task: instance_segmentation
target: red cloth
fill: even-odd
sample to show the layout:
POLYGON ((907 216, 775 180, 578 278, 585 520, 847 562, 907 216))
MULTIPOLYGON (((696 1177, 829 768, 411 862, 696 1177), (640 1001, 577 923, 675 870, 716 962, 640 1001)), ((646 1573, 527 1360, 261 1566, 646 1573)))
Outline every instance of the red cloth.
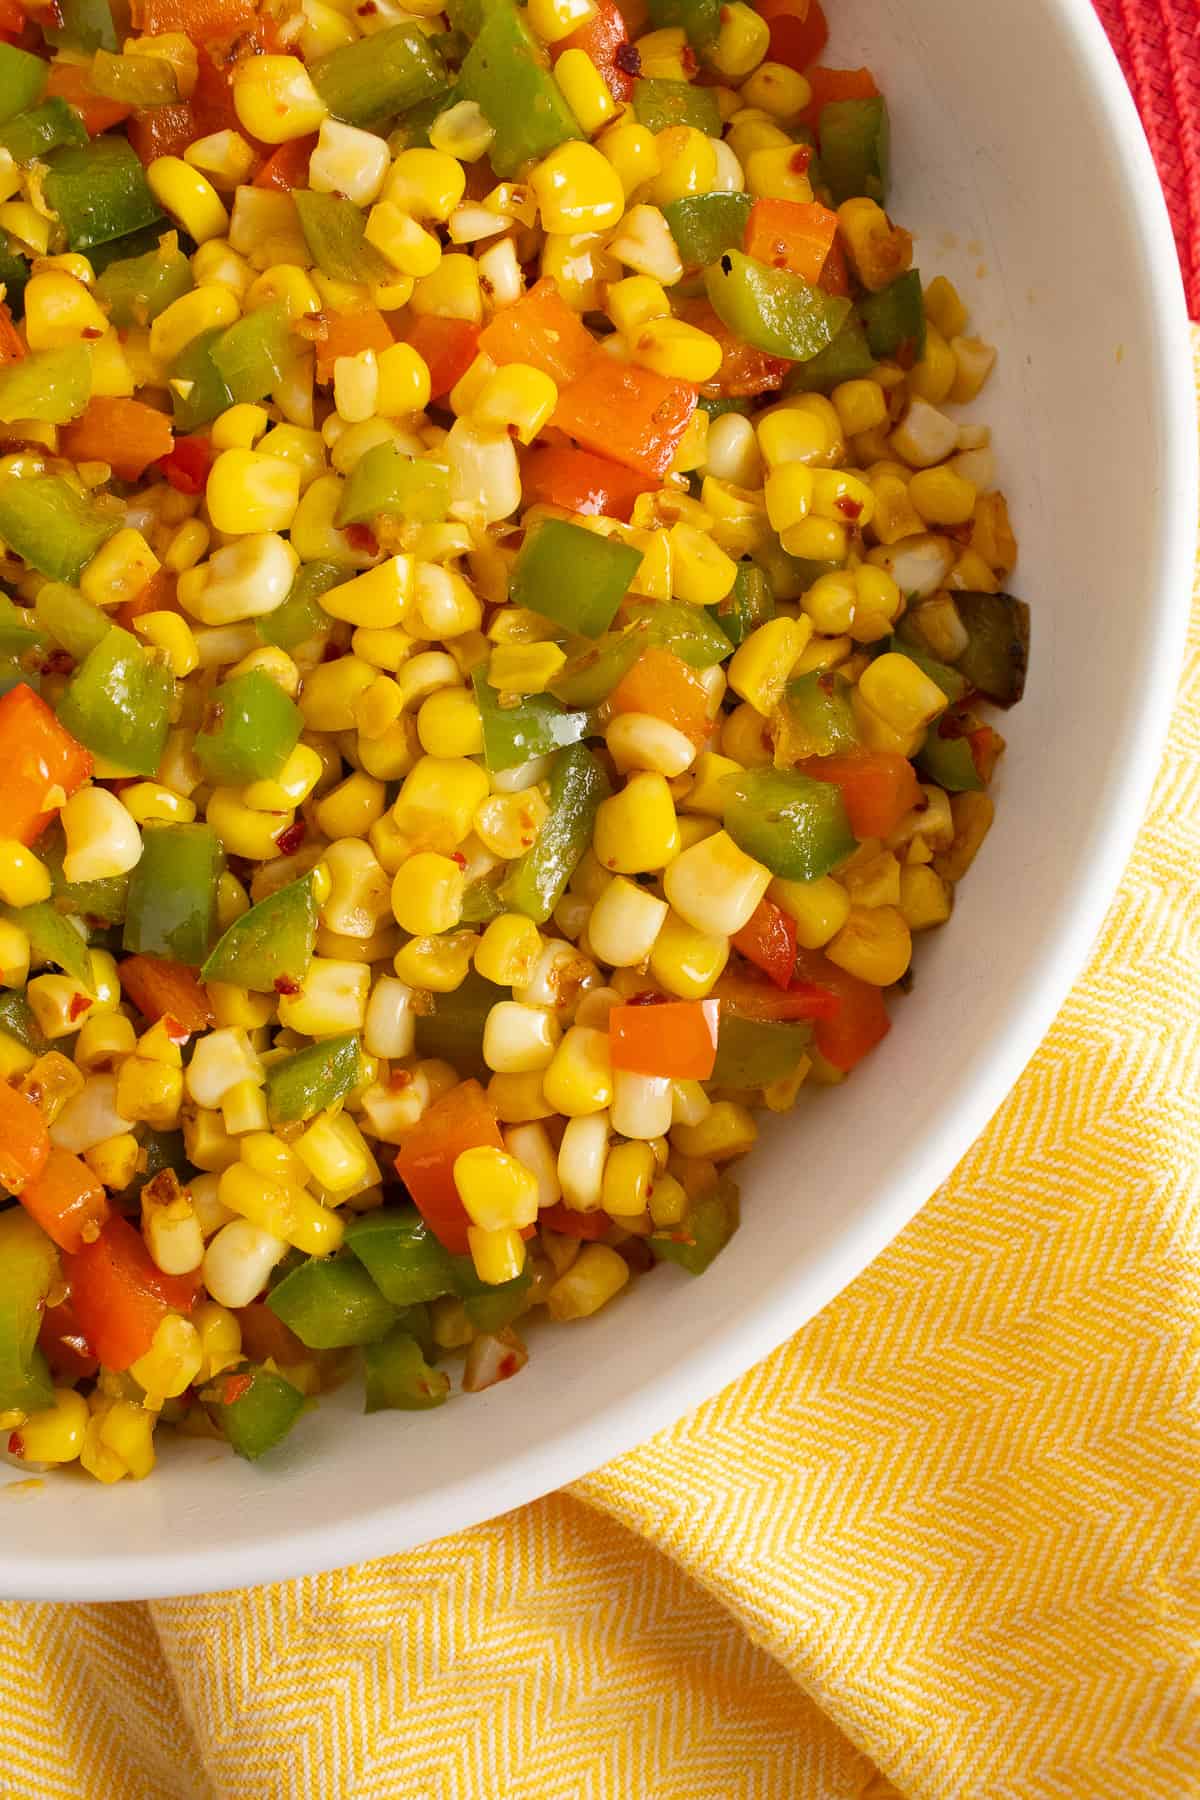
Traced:
POLYGON ((1200 0, 1094 0, 1095 7, 1125 72, 1159 170, 1179 252, 1189 310, 1193 318, 1200 318, 1200 0))

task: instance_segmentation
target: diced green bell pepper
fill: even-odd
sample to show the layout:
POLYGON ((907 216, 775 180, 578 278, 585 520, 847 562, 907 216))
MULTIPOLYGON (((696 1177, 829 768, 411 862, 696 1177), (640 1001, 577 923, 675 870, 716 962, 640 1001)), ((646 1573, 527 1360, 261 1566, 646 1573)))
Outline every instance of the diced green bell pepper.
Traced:
POLYGON ((285 371, 290 334, 288 312, 280 301, 251 310, 222 332, 211 348, 212 363, 236 403, 250 403, 265 399, 279 384, 285 371))
POLYGON ((78 112, 61 98, 51 97, 36 107, 17 115, 0 128, 0 147, 8 152, 16 163, 25 164, 44 157, 61 146, 87 144, 88 136, 78 112))
POLYGON ((865 327, 869 348, 875 357, 893 357, 903 350, 911 352, 912 360, 919 363, 926 352, 926 320, 920 272, 912 268, 881 290, 867 295, 860 303, 859 310, 865 327))
POLYGON ((126 236, 163 216, 145 177, 143 166, 125 137, 100 135, 85 146, 71 146, 55 152, 50 159, 43 187, 48 202, 58 216, 73 251, 87 253, 93 246, 126 236))
POLYGON ((319 914, 310 873, 265 897, 229 926, 204 964, 201 972, 203 981, 221 981, 264 993, 276 993, 276 980, 302 982, 312 960, 319 914))
POLYGON ((505 908, 497 886, 492 880, 480 877, 467 885, 463 898, 461 919, 464 925, 486 924, 503 912, 505 908))
POLYGON ((411 522, 438 523, 448 518, 450 501, 449 469, 428 460, 414 458, 389 441, 374 446, 361 457, 348 477, 334 522, 339 526, 367 522, 382 514, 393 515, 411 522))
POLYGON ((233 404, 233 396, 213 359, 215 348, 225 333, 221 327, 215 327, 194 337, 176 357, 171 369, 171 386, 174 426, 179 433, 188 433, 211 421, 233 404))
POLYGON ((294 189, 292 195, 309 251, 318 269, 330 279, 353 283, 386 283, 395 280, 395 271, 365 238, 366 213, 352 201, 342 196, 305 189, 294 189))
POLYGON ((229 678, 213 691, 202 727, 194 738, 194 754, 212 784, 238 787, 277 775, 297 743, 305 721, 298 707, 269 676, 257 669, 229 678))
POLYGON ((44 642, 44 635, 39 628, 35 610, 17 605, 5 595, 0 595, 0 655, 7 657, 18 656, 35 644, 44 642))
POLYGON ((266 642, 290 651, 331 629, 332 621, 320 604, 320 596, 349 579, 351 571, 342 566, 324 562, 312 562, 304 565, 298 570, 288 595, 283 604, 270 613, 258 617, 255 622, 260 637, 266 642))
POLYGON ((812 671, 790 681, 785 689, 780 708, 782 733, 791 761, 808 756, 826 756, 859 747, 860 738, 850 699, 852 684, 835 671, 812 671))
POLYGON ((694 49, 703 49, 715 39, 720 29, 721 0, 649 0, 648 9, 649 20, 655 29, 681 27, 685 30, 689 42, 694 49))
POLYGON ((834 342, 850 311, 850 301, 832 296, 788 270, 771 268, 731 248, 704 272, 708 298, 722 321, 743 341, 770 354, 794 361, 806 361, 834 342))
POLYGON ((28 685, 33 692, 40 694, 42 677, 39 671, 27 671, 17 660, 10 658, 0 659, 0 696, 20 685, 28 685))
POLYGON ((271 1125, 308 1120, 343 1099, 358 1083, 363 1073, 358 1033, 346 1033, 314 1042, 270 1065, 266 1073, 265 1093, 271 1125))
POLYGON ((734 646, 727 633, 705 608, 680 601, 658 601, 635 598, 625 603, 621 613, 634 626, 649 633, 646 642, 665 645, 690 667, 703 670, 723 661, 732 654, 734 646))
POLYGON ((452 1259, 455 1270, 455 1291, 462 1300, 468 1319, 477 1331, 493 1333, 501 1330, 525 1310, 527 1294, 532 1282, 532 1274, 527 1260, 520 1273, 509 1281, 495 1285, 482 1282, 476 1273, 470 1256, 457 1256, 452 1259))
POLYGON ((60 582, 52 581, 44 584, 38 591, 34 609, 38 624, 47 637, 63 648, 77 661, 81 661, 107 635, 111 622, 107 615, 74 588, 60 582))
POLYGON ((721 136, 722 122, 715 93, 712 89, 699 87, 690 82, 651 78, 640 78, 634 82, 633 110, 636 121, 655 133, 672 126, 684 125, 693 127, 707 136, 721 136))
POLYGON ((890 123, 886 100, 878 97, 827 102, 820 111, 818 130, 822 173, 835 207, 854 197, 868 197, 886 207, 890 173, 890 123))
POLYGON ((221 1373, 200 1392, 206 1414, 237 1454, 248 1460, 256 1460, 285 1438, 306 1406, 302 1392, 276 1371, 254 1364, 243 1364, 221 1373))
POLYGON ((52 963, 90 992, 91 974, 87 942, 51 901, 42 901, 22 908, 2 907, 0 913, 19 927, 30 940, 31 964, 36 967, 52 963))
POLYGON ((710 193, 699 195, 690 195, 669 203, 662 209, 685 269, 708 267, 728 248, 741 249, 752 204, 751 195, 744 193, 710 193))
POLYGON ((95 290, 97 298, 107 309, 113 326, 123 329, 144 329, 168 306, 193 288, 194 284, 189 260, 178 248, 163 244, 139 256, 113 260, 97 279, 95 290))
POLYGON ((166 741, 174 686, 169 670, 149 654, 131 634, 113 625, 100 643, 87 655, 70 679, 57 708, 61 723, 92 751, 130 774, 156 775, 166 741))
POLYGON ((9 423, 17 420, 35 418, 50 424, 65 424, 77 418, 85 411, 91 394, 92 364, 86 345, 77 344, 35 352, 0 369, 0 420, 9 423))
POLYGON ((464 1076, 487 1077, 488 1071, 482 1055, 482 1035, 487 1015, 496 1003, 509 997, 508 991, 496 986, 473 970, 452 993, 431 995, 429 1010, 415 1016, 415 1048, 418 1058, 448 1061, 464 1076))
POLYGON ((739 1224, 739 1201, 736 1185, 726 1176, 712 1193, 691 1204, 682 1222, 665 1230, 653 1232, 646 1241, 657 1260, 673 1262, 693 1275, 701 1275, 730 1240, 739 1224))
POLYGON ((119 41, 109 0, 57 0, 57 8, 62 25, 43 27, 47 41, 57 46, 90 52, 102 49, 113 53, 119 48, 119 41))
POLYGON ((48 77, 48 64, 46 60, 7 43, 0 43, 0 123, 4 123, 35 106, 44 92, 48 77))
POLYGON ((513 696, 513 705, 504 705, 501 696, 488 682, 482 668, 475 668, 472 678, 482 721, 485 763, 490 771, 501 771, 579 741, 589 729, 588 713, 566 710, 551 696, 543 693, 513 696))
MULTIPOLYGON (((395 154, 400 148, 430 147, 429 131, 435 120, 459 101, 462 97, 456 85, 446 84, 418 104, 404 111, 397 120, 395 128, 389 135, 389 145, 395 154)), ((440 54, 442 46, 435 44, 440 54)))
POLYGON ((957 658, 956 667, 975 691, 1006 708, 1020 700, 1024 690, 1029 656, 1030 610, 1026 603, 1005 592, 958 591, 953 596, 962 623, 968 634, 968 648, 957 658))
POLYGON ((384 1337, 397 1322, 396 1308, 389 1303, 375 1285, 363 1264, 345 1249, 326 1259, 311 1257, 286 1276, 269 1294, 266 1303, 307 1347, 320 1350, 337 1349, 374 1342, 384 1337))
POLYGON ((533 847, 512 867, 501 889, 506 905, 541 924, 549 918, 562 896, 570 876, 591 843, 597 809, 611 791, 609 780, 599 762, 584 745, 576 745, 560 750, 550 778, 549 816, 533 847))
POLYGON ((55 825, 38 844, 37 853, 49 872, 52 886, 51 899, 59 913, 76 915, 87 922, 114 925, 124 920, 130 878, 126 874, 84 882, 68 882, 63 872, 65 841, 60 827, 55 825))
POLYGON ((510 599, 513 605, 527 608, 578 634, 594 638, 603 633, 611 623, 641 563, 642 553, 633 547, 557 518, 546 518, 527 532, 510 574, 510 599))
POLYGON ((751 402, 748 398, 733 396, 711 396, 700 394, 697 400, 698 409, 707 413, 710 419, 716 419, 727 413, 736 413, 742 416, 749 416, 753 410, 751 402))
POLYGON ((741 849, 775 874, 789 880, 807 881, 821 878, 857 848, 838 786, 812 779, 796 771, 757 768, 726 778, 723 788, 725 800, 724 827, 741 849))
POLYGON ((44 1358, 36 1345, 46 1296, 59 1278, 59 1259, 52 1241, 19 1205, 0 1214, 0 1410, 35 1411, 51 1403, 53 1387, 44 1358))
POLYGON ((333 117, 354 126, 369 127, 408 110, 435 94, 446 83, 446 71, 441 56, 415 23, 400 24, 339 47, 314 61, 309 68, 310 78, 333 117))
POLYGON ((151 107, 177 103, 181 97, 175 67, 164 57, 127 52, 117 55, 101 48, 93 58, 90 74, 90 85, 96 94, 119 103, 136 107, 151 107))
POLYGON ((496 133, 488 153, 494 171, 502 180, 513 175, 528 161, 542 159, 561 142, 583 135, 554 77, 547 52, 526 23, 523 10, 508 0, 497 0, 487 9, 474 42, 460 69, 457 86, 461 98, 475 101, 496 133))
POLYGON ((58 475, 8 477, 0 481, 0 537, 16 555, 48 578, 73 584, 102 544, 119 528, 121 515, 100 510, 97 504, 58 475))
POLYGON ((0 1030, 16 1039, 36 1056, 44 1055, 51 1047, 51 1043, 44 1036, 33 1012, 23 994, 12 990, 0 991, 0 1030))
POLYGON ((968 735, 942 735, 942 727, 956 723, 951 717, 933 725, 928 732, 917 759, 918 770, 924 779, 950 792, 981 791, 986 785, 979 773, 968 735))
POLYGON ((210 825, 195 823, 148 823, 143 829, 143 852, 130 877, 123 940, 126 951, 165 957, 197 968, 208 955, 216 929, 218 881, 226 860, 220 840, 210 825))
POLYGON ((716 1059, 711 1080, 717 1087, 758 1088, 789 1076, 809 1052, 812 1042, 812 1030, 808 1024, 753 1019, 732 1014, 722 1009, 716 1059))
POLYGON ((786 378, 784 392, 816 392, 827 394, 843 382, 868 376, 875 364, 864 327, 852 314, 847 319, 831 343, 811 359, 795 365, 786 378))
POLYGON ((14 319, 20 318, 23 308, 24 292, 31 274, 30 263, 25 257, 14 251, 7 239, 0 241, 0 281, 6 286, 5 301, 14 319))
POLYGON ((760 625, 775 617, 774 596, 764 573, 751 561, 740 561, 734 583, 729 594, 716 604, 705 608, 708 614, 734 647, 739 645, 760 625))
POLYGON ((413 1206, 385 1208, 363 1214, 347 1223, 345 1245, 359 1258, 386 1299, 399 1308, 457 1292, 455 1263, 413 1206))
POLYGON ((426 1410, 443 1404, 449 1395, 450 1381, 447 1373, 429 1365, 417 1339, 400 1326, 382 1339, 364 1348, 365 1413, 388 1409, 426 1410))

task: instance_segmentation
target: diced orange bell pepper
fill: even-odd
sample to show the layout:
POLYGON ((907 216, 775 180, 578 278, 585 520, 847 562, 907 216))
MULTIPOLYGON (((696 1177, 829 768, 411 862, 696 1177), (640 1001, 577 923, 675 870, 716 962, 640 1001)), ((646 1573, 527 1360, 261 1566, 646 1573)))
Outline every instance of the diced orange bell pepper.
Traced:
POLYGON ((312 1353, 281 1319, 264 1302, 256 1301, 235 1310, 242 1336, 241 1349, 244 1356, 255 1362, 261 1362, 271 1358, 279 1365, 294 1364, 310 1358, 312 1353))
POLYGON ((816 202, 805 203, 774 199, 759 199, 754 202, 747 221, 744 238, 744 253, 772 267, 789 270, 813 284, 819 280, 838 228, 837 214, 816 202))
POLYGON ((391 347, 395 340, 383 316, 376 308, 368 306, 351 312, 321 315, 326 328, 325 336, 314 339, 316 354, 316 378, 319 384, 332 381, 337 358, 354 356, 367 349, 379 352, 391 347))
POLYGON ((646 1003, 617 1005, 609 1014, 610 1054, 613 1068, 659 1077, 702 1080, 712 1075, 717 1051, 720 1006, 718 1000, 680 1001, 658 1001, 653 995, 646 1003))
POLYGON ((561 390, 590 367, 597 353, 596 342, 580 318, 562 299, 554 279, 544 276, 521 299, 497 312, 479 336, 478 347, 500 365, 518 362, 536 367, 551 378, 561 390))
POLYGON ((560 391, 552 422, 587 449, 610 456, 627 467, 662 478, 668 471, 697 404, 697 390, 692 384, 623 362, 596 349, 584 371, 560 391))
POLYGON ((712 732, 712 722, 708 710, 708 696, 698 674, 671 651, 661 646, 650 646, 622 678, 609 697, 608 704, 612 714, 632 712, 650 714, 667 722, 698 746, 704 743, 712 732))
POLYGON ((0 1082, 0 1183, 12 1193, 19 1194, 45 1167, 50 1151, 50 1143, 46 1124, 40 1111, 33 1101, 4 1082, 0 1082))
POLYGON ((835 297, 851 298, 851 288, 847 258, 840 233, 833 241, 817 284, 827 293, 835 297))
POLYGON ((286 191, 307 185, 309 161, 318 141, 315 133, 290 140, 276 147, 254 176, 253 186, 286 191))
POLYGON ((132 11, 133 22, 145 34, 184 33, 199 44, 238 36, 255 25, 257 14, 255 0, 134 0, 132 11))
POLYGON ((434 402, 446 396, 470 366, 476 354, 480 336, 480 328, 470 321, 432 316, 420 316, 411 320, 405 332, 405 340, 422 358, 430 370, 431 396, 434 402))
POLYGON ((189 1312, 199 1292, 199 1273, 167 1277, 156 1267, 140 1234, 127 1219, 117 1216, 110 1218, 96 1239, 63 1258, 63 1271, 69 1287, 73 1309, 84 1335, 104 1368, 123 1371, 148 1350, 159 1324, 170 1311, 189 1312))
POLYGON ((607 1213, 599 1209, 588 1212, 580 1212, 568 1207, 561 1201, 539 1211, 538 1225, 563 1236, 584 1240, 597 1240, 606 1236, 614 1223, 607 1213))
POLYGON ((164 156, 181 157, 188 145, 200 135, 194 109, 189 101, 136 109, 127 126, 127 137, 142 164, 147 167, 158 158, 164 156))
POLYGON ((550 54, 555 61, 566 50, 576 48, 584 50, 600 73, 614 99, 623 105, 632 99, 634 75, 640 66, 640 57, 631 45, 628 26, 614 0, 598 0, 598 10, 588 21, 553 46, 550 54))
POLYGON ((78 112, 89 136, 94 137, 130 116, 132 107, 97 95, 91 89, 87 68, 79 64, 50 62, 46 91, 46 98, 62 98, 78 112))
POLYGON ((24 358, 27 353, 25 344, 15 328, 10 311, 6 303, 0 303, 0 366, 7 365, 24 358))
POLYGON ((152 1023, 164 1017, 174 1021, 183 1033, 190 1035, 213 1023, 213 1014, 206 990, 193 971, 184 964, 146 954, 138 954, 122 959, 118 968, 122 989, 135 1007, 152 1023))
POLYGON ((844 972, 819 952, 800 949, 797 954, 797 976, 799 981, 814 983, 814 991, 832 993, 838 1003, 831 1013, 816 1018, 814 1033, 816 1048, 834 1067, 847 1072, 881 1041, 891 1027, 881 989, 844 972))
POLYGON ((727 328, 706 300, 685 301, 678 309, 679 316, 717 339, 723 350, 722 362, 713 380, 705 384, 701 391, 709 397, 750 397, 779 388, 793 364, 744 342, 727 328))
POLYGON ((46 1357, 52 1373, 73 1380, 87 1377, 97 1372, 98 1362, 82 1329, 68 1297, 57 1305, 45 1307, 38 1336, 38 1346, 46 1357))
POLYGON ((74 461, 106 461, 120 480, 137 481, 151 464, 170 454, 174 444, 174 435, 168 415, 142 402, 126 398, 98 396, 92 398, 82 416, 60 429, 60 453, 74 461))
POLYGON ((794 979, 797 942, 796 921, 772 901, 764 897, 744 927, 731 938, 732 946, 744 957, 765 973, 776 986, 786 990, 794 979))
POLYGON ((521 472, 522 490, 526 506, 548 503, 585 516, 602 515, 628 522, 638 495, 656 489, 657 480, 626 468, 606 457, 568 446, 553 445, 534 449, 524 459, 521 472))
POLYGON ((469 1250, 467 1231, 470 1221, 453 1179, 454 1162, 464 1150, 482 1145, 503 1149, 503 1142, 493 1109, 479 1081, 467 1080, 447 1092, 428 1108, 406 1137, 395 1159, 395 1167, 423 1218, 445 1248, 455 1255, 469 1250))
POLYGON ((760 1020, 785 1021, 825 1019, 836 1016, 840 1003, 831 981, 809 979, 806 973, 797 976, 784 990, 748 971, 736 972, 728 969, 715 984, 713 993, 725 1010, 738 1016, 760 1020))
POLYGON ((832 782, 840 788, 852 832, 860 840, 888 836, 921 798, 920 786, 913 765, 899 753, 870 751, 850 751, 845 753, 805 759, 797 765, 801 772, 816 780, 832 782))
POLYGON ((50 708, 23 682, 0 698, 0 822, 0 838, 15 838, 29 846, 45 828, 56 811, 92 774, 92 754, 63 729, 50 708))
POLYGON ((818 128, 821 109, 828 103, 844 100, 874 98, 880 92, 870 68, 845 69, 814 65, 805 72, 812 91, 811 99, 800 115, 800 121, 814 130, 818 128))
POLYGON ((192 496, 203 493, 216 454, 209 436, 203 432, 175 438, 171 451, 161 461, 159 466, 167 482, 179 492, 192 496))
POLYGON ((0 0, 0 36, 7 41, 16 42, 22 35, 26 26, 26 15, 17 0, 0 0))
POLYGON ((828 25, 819 0, 759 0, 757 9, 771 29, 767 56, 769 60, 782 63, 800 72, 806 72, 820 54, 828 39, 828 25))
POLYGON ((20 1192, 21 1203, 57 1246, 67 1252, 75 1252, 96 1237, 111 1214, 103 1187, 80 1157, 53 1146, 40 1172, 20 1192))
POLYGON ((114 615, 115 622, 125 630, 132 631, 136 621, 149 612, 170 611, 179 611, 177 600, 177 578, 172 572, 164 568, 159 568, 133 597, 119 607, 114 615))

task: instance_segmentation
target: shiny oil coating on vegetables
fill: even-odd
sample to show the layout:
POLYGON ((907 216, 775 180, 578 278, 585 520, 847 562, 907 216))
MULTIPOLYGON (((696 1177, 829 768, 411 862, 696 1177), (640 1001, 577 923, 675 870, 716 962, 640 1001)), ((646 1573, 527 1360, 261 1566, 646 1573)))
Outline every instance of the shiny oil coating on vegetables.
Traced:
POLYGON ((250 1459, 280 1443, 314 1395, 361 1371, 367 1411, 441 1405, 458 1351, 468 1392, 520 1371, 523 1317, 586 1318, 661 1260, 703 1273, 739 1223, 732 1164, 755 1144, 758 1110, 790 1111, 801 1088, 841 1082, 882 1039, 918 933, 941 924, 993 817, 988 787, 1004 741, 977 709, 1021 697, 1029 616, 1005 586, 1016 552, 985 426, 964 415, 994 363, 952 284, 913 269, 911 237, 887 215, 891 122, 872 72, 828 66, 819 0, 528 0, 269 0, 137 0, 124 37, 106 0, 2 1, 0 48, 0 1180, 0 1400, 9 1458, 25 1467, 77 1464, 105 1483, 150 1472, 158 1426, 219 1437, 250 1459))

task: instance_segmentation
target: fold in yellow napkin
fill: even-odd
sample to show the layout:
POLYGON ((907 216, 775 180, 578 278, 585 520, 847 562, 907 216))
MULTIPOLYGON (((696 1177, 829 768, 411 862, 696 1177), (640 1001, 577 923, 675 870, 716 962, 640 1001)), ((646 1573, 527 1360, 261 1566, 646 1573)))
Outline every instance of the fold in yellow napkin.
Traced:
POLYGON ((565 1493, 452 1539, 354 1569, 239 1594, 100 1608, 16 1604, 0 1609, 0 1793, 8 1800, 872 1800, 1184 1800, 1200 1791, 1200 610, 1196 615, 1166 761, 1138 845, 1090 965, 1035 1059, 985 1135, 908 1230, 848 1291, 765 1363, 669 1431, 565 1493))

